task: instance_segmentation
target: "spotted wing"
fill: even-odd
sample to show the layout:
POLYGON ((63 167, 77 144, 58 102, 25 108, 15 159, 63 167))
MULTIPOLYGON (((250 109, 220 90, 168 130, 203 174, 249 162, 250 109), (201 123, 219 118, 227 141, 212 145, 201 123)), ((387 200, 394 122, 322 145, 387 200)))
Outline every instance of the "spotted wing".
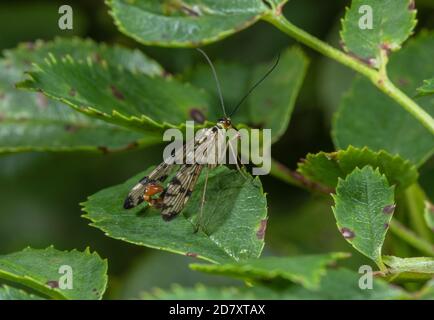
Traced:
POLYGON ((167 162, 163 162, 155 168, 151 173, 140 180, 131 190, 126 198, 124 202, 124 209, 130 209, 138 205, 143 202, 143 198, 146 188, 150 184, 161 183, 166 179, 174 165, 166 163, 167 162))
POLYGON ((187 164, 182 166, 173 179, 169 183, 168 187, 164 193, 163 199, 163 203, 161 207, 161 213, 164 220, 168 221, 180 213, 184 207, 192 193, 203 166, 204 165, 196 164, 189 165, 187 164))

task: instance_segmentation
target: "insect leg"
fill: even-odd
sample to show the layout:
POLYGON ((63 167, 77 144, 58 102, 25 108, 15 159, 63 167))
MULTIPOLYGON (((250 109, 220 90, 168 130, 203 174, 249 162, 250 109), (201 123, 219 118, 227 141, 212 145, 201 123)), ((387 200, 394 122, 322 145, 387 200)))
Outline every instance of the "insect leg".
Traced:
POLYGON ((241 169, 242 166, 244 169, 244 165, 241 162, 241 160, 238 154, 236 154, 234 148, 233 150, 231 142, 236 139, 239 139, 239 135, 236 135, 236 136, 230 139, 227 143, 227 145, 230 151, 235 158, 236 159, 235 164, 237 169, 243 177, 245 180, 249 180, 249 179, 241 169), (238 162, 239 160, 239 164, 238 162), (241 164, 241 168, 240 166, 241 164))

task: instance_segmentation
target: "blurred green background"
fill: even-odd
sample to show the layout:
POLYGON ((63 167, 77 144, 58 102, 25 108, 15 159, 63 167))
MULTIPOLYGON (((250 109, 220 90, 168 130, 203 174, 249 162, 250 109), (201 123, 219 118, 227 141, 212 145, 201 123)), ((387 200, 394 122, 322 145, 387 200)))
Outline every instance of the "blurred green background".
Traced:
MULTIPOLYGON (((100 189, 122 182, 148 166, 161 160, 162 146, 150 148, 116 154, 66 153, 28 153, 0 156, 0 254, 21 250, 26 246, 41 248, 53 244, 59 249, 84 249, 87 245, 109 260, 109 288, 105 298, 135 298, 142 291, 157 287, 168 288, 173 282, 189 286, 198 282, 215 285, 226 285, 235 281, 188 271, 188 264, 193 259, 140 247, 106 237, 101 231, 88 226, 88 221, 82 218, 79 203, 100 189)), ((41 39, 49 40, 56 36, 77 36, 139 48, 158 61, 171 73, 182 73, 203 60, 192 49, 170 49, 143 47, 117 31, 102 0, 50 1, 11 1, 0 0, 0 49, 13 48, 20 42, 41 39), (74 31, 62 31, 57 27, 58 9, 61 4, 70 4, 74 11, 74 31)), ((329 202, 287 185, 271 177, 261 179, 268 194, 269 218, 264 255, 288 255, 342 250, 353 252, 353 257, 347 263, 354 267, 368 262, 350 248, 337 231, 329 202)), ((330 151, 334 149, 330 137, 331 116, 338 105, 341 96, 348 86, 353 73, 333 61, 324 58, 307 48, 303 48, 312 60, 289 127, 284 137, 272 147, 273 157, 291 168, 295 168, 298 160, 309 152, 330 151)), ((295 42, 266 23, 258 23, 247 30, 206 48, 212 59, 249 64, 270 61, 279 51, 295 42)), ((286 5, 284 13, 292 22, 322 39, 338 46, 339 20, 348 1, 293 0, 286 5)), ((434 29, 434 2, 430 0, 416 1, 419 23, 417 29, 434 29)), ((422 183, 433 199, 434 165, 432 161, 422 168, 422 183)))

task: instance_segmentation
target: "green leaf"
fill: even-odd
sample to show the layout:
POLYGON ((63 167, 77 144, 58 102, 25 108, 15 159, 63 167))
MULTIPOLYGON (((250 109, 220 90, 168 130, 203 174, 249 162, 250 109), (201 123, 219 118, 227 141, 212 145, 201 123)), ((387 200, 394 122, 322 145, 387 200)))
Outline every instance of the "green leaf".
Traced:
POLYGON ((338 182, 338 178, 344 178, 357 167, 360 168, 369 165, 375 168, 379 168, 380 172, 386 176, 390 185, 395 185, 398 191, 404 190, 416 181, 418 177, 417 169, 408 161, 404 160, 397 155, 393 156, 384 151, 374 152, 366 148, 359 149, 350 146, 345 150, 340 150, 332 153, 320 152, 316 154, 308 154, 305 160, 298 164, 298 172, 309 179, 331 188, 335 188, 338 182))
MULTIPOLYGON (((407 159, 418 165, 423 164, 434 152, 434 136, 405 110, 390 98, 379 91, 367 80, 359 77, 354 82, 351 89, 342 100, 335 118, 332 135, 336 148, 343 149, 351 145, 358 147, 366 146, 375 151, 384 150, 392 154, 399 154, 402 158, 407 159)), ((434 33, 423 33, 416 38, 410 40, 402 50, 392 55, 389 64, 389 76, 407 95, 412 96, 421 82, 434 74, 434 66, 431 62, 431 54, 434 50, 434 33)), ((419 98, 416 102, 434 117, 434 100, 427 96, 419 98)))
POLYGON ((345 17, 342 21, 342 26, 341 37, 343 41, 344 50, 367 62, 371 65, 377 67, 383 64, 381 60, 381 50, 390 51, 394 51, 398 50, 403 42, 411 35, 416 23, 416 10, 413 8, 414 4, 414 0, 352 0, 351 7, 347 9, 345 17), (372 26, 366 25, 366 17, 372 13, 372 26), (369 6, 369 11, 366 11, 367 6, 369 6))
POLYGON ((76 250, 68 251, 59 251, 51 247, 44 249, 37 249, 27 248, 22 251, 0 256, 0 278, 19 283, 38 291, 43 294, 56 299, 101 299, 107 284, 107 261, 101 259, 97 253, 91 253, 87 248, 84 253, 76 250), (61 277, 65 274, 59 272, 59 268, 64 265, 72 267, 72 289, 62 289, 59 287, 62 282, 61 277))
POLYGON ((152 290, 151 292, 145 292, 141 294, 141 299, 146 300, 232 300, 255 299, 253 292, 249 292, 238 287, 225 287, 223 288, 206 286, 202 284, 198 284, 192 288, 188 288, 175 284, 171 286, 170 290, 165 290, 157 288, 152 290))
POLYGON ((361 275, 350 270, 344 269, 329 270, 326 275, 322 278, 320 287, 314 290, 310 290, 297 285, 294 285, 287 288, 278 290, 264 286, 242 287, 230 287, 218 288, 201 285, 197 285, 192 288, 187 288, 175 285, 169 290, 156 289, 151 292, 143 293, 142 299, 181 300, 220 300, 224 299, 233 300, 249 299, 272 300, 363 300, 404 299, 409 298, 408 294, 398 287, 389 285, 384 281, 374 278, 372 289, 367 289, 363 290, 359 287, 359 283, 361 275))
POLYGON ((269 0, 265 1, 259 0, 242 1, 222 0, 217 1, 209 0, 138 0, 134 1, 122 0, 107 0, 106 2, 111 9, 111 13, 120 31, 140 42, 147 45, 154 45, 174 47, 185 47, 198 46, 217 41, 248 27, 273 10, 284 5, 287 0, 269 0))
POLYGON ((13 65, 21 69, 28 68, 33 63, 39 64, 43 63, 50 53, 59 58, 70 56, 76 60, 85 60, 89 59, 95 63, 107 63, 111 65, 118 66, 133 72, 142 73, 149 75, 163 75, 165 70, 155 61, 146 56, 140 51, 136 49, 133 50, 116 45, 110 46, 103 43, 96 43, 90 39, 70 38, 56 38, 52 41, 47 42, 40 40, 19 44, 16 49, 8 50, 4 51, 5 58, 13 65))
POLYGON ((399 280, 409 280, 413 281, 418 280, 425 280, 430 279, 434 277, 434 258, 427 257, 423 257, 401 258, 393 256, 383 256, 383 261, 389 268, 390 277, 396 281, 399 277, 399 280))
POLYGON ((178 80, 129 71, 110 64, 92 62, 91 58, 86 61, 76 60, 69 56, 59 60, 52 55, 42 64, 38 64, 36 72, 29 72, 31 79, 19 84, 20 87, 32 90, 41 91, 49 97, 62 102, 87 115, 153 135, 160 133, 167 127, 173 127, 188 120, 191 116, 192 110, 197 110, 207 115, 208 105, 208 98, 205 93, 187 84, 180 83, 178 80))
POLYGON ((363 275, 347 269, 339 269, 337 270, 329 270, 326 275, 321 279, 320 289, 313 291, 307 290, 304 288, 297 287, 288 290, 286 294, 288 299, 328 300, 380 300, 403 299, 409 298, 408 294, 398 287, 389 285, 386 282, 376 278, 373 279, 373 284, 372 289, 361 289, 359 285, 362 275, 363 275))
POLYGON ((381 250, 393 213, 395 207, 394 196, 394 187, 389 187, 386 177, 380 174, 378 169, 374 170, 371 166, 366 166, 361 169, 357 168, 343 180, 340 178, 336 190, 336 195, 332 195, 336 206, 332 207, 336 219, 338 228, 345 239, 357 250, 374 261, 384 271, 384 267, 381 256, 381 250))
MULTIPOLYGON (((295 103, 306 73, 308 65, 308 59, 298 47, 294 47, 283 52, 277 69, 269 76, 265 82, 261 84, 249 98, 249 115, 251 126, 271 129, 272 137, 272 141, 277 141, 285 132, 288 126, 295 103)), ((253 70, 250 82, 250 88, 270 68, 269 64, 256 67, 253 70)))
MULTIPOLYGON (((243 123, 255 128, 264 128, 271 129, 272 142, 277 141, 285 132, 288 126, 294 106, 308 66, 308 59, 299 47, 291 47, 283 52, 278 66, 270 75, 249 97, 232 118, 235 123, 243 123)), ((255 66, 251 66, 232 63, 217 62, 215 66, 220 79, 227 112, 230 113, 237 104, 253 85, 267 72, 274 61, 255 66)), ((221 117, 221 110, 219 98, 216 93, 216 86, 208 65, 201 65, 185 77, 193 84, 204 89, 210 93, 215 93, 213 97, 213 109, 218 111, 214 118, 221 117)))
POLYGON ((431 202, 427 201, 426 200, 425 204, 424 217, 427 225, 434 233, 434 206, 431 202))
POLYGON ((421 87, 417 88, 418 95, 421 96, 430 95, 434 94, 434 78, 428 80, 424 80, 424 84, 421 87))
POLYGON ((264 234, 267 220, 266 199, 259 179, 246 179, 238 172, 222 166, 210 171, 206 195, 206 202, 203 212, 203 230, 194 233, 196 216, 200 209, 201 200, 204 181, 204 172, 200 177, 195 189, 183 212, 173 221, 165 222, 157 211, 151 208, 147 208, 145 204, 130 210, 123 209, 123 202, 130 189, 144 176, 149 173, 152 168, 130 179, 124 183, 101 191, 89 197, 87 202, 83 203, 84 217, 92 221, 91 225, 104 231, 108 236, 135 244, 200 258, 213 262, 236 261, 260 256, 264 243, 264 234))
POLYGON ((41 62, 50 51, 60 55, 71 54, 78 58, 92 57, 101 61, 108 58, 115 65, 121 65, 131 69, 143 72, 156 73, 160 67, 137 51, 133 51, 118 47, 109 48, 103 45, 98 45, 90 41, 57 39, 52 42, 46 42, 38 41, 33 44, 21 44, 17 49, 5 51, 5 58, 0 60, 0 152, 39 151, 73 151, 82 150, 107 152, 128 149, 160 142, 161 138, 157 136, 151 136, 144 137, 140 132, 133 132, 78 113, 62 103, 50 100, 40 93, 31 93, 18 90, 14 87, 15 83, 21 80, 24 70, 28 69, 31 61, 41 62))
POLYGON ((332 253, 326 254, 309 255, 289 257, 266 257, 259 259, 253 259, 236 263, 215 265, 207 264, 190 264, 191 269, 208 273, 233 277, 243 279, 249 281, 256 281, 267 282, 274 281, 280 284, 286 281, 297 283, 307 288, 312 289, 318 288, 322 276, 325 275, 327 266, 335 262, 336 260, 349 257, 349 254, 343 253, 332 253))
MULTIPOLYGON (((227 113, 230 113, 235 105, 239 102, 243 95, 248 91, 248 87, 251 79, 252 66, 218 60, 213 63, 217 72, 227 113)), ((206 91, 211 96, 210 105, 210 111, 209 118, 220 118, 222 114, 222 108, 218 94, 215 80, 211 72, 208 64, 203 63, 196 66, 192 69, 187 71, 183 76, 184 80, 189 82, 193 85, 206 91)), ((240 108, 236 114, 231 117, 234 123, 249 123, 249 106, 247 100, 244 105, 240 108)))
POLYGON ((5 300, 44 300, 44 298, 31 294, 28 293, 20 289, 18 289, 5 285, 3 285, 0 289, 0 301, 5 300))

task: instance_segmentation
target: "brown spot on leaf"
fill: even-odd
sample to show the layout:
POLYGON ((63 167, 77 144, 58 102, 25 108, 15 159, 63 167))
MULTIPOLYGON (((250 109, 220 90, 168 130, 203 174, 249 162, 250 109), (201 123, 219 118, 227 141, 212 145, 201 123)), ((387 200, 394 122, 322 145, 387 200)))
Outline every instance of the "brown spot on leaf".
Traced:
POLYGON ((197 17, 200 16, 200 11, 194 7, 188 7, 187 5, 183 4, 182 4, 180 8, 182 12, 183 12, 188 15, 193 17, 197 17))
POLYGON ((342 41, 341 45, 344 51, 351 57, 367 65, 372 67, 375 66, 376 60, 373 58, 365 58, 361 57, 350 51, 348 49, 346 46, 345 42, 342 41))
POLYGON ((397 81, 399 86, 407 86, 409 84, 409 80, 405 78, 399 78, 397 81))
POLYGON ((248 125, 252 128, 259 129, 263 129, 265 125, 262 121, 261 123, 251 123, 248 125))
POLYGON ((256 233, 257 238, 260 240, 264 240, 265 236, 266 229, 267 225, 267 219, 262 219, 264 220, 261 220, 259 227, 256 233))
POLYGON ((72 87, 69 91, 69 95, 73 97, 76 96, 76 92, 77 93, 75 89, 73 88, 72 87))
POLYGON ((0 113, 0 122, 4 120, 5 119, 5 115, 2 113, 0 113))
POLYGON ((98 146, 98 150, 100 150, 103 154, 107 154, 111 152, 110 151, 108 147, 104 146, 98 146))
POLYGON ((78 132, 79 127, 77 126, 72 125, 68 124, 69 125, 65 125, 64 130, 65 128, 65 131, 72 133, 76 132, 77 130, 78 132))
POLYGON ((415 2, 414 0, 411 0, 409 4, 408 9, 411 11, 416 9, 415 2))
POLYGON ((165 70, 164 70, 162 74, 163 77, 165 78, 169 78, 173 75, 171 73, 165 70))
POLYGON ((343 229, 342 227, 340 231, 344 238, 349 240, 354 238, 355 237, 355 233, 351 230, 348 228, 344 227, 343 229))
POLYGON ((284 3, 279 4, 276 8, 275 14, 278 16, 282 14, 283 10, 283 8, 286 2, 282 2, 284 3))
POLYGON ((93 58, 93 60, 97 63, 101 63, 103 59, 102 58, 100 54, 98 53, 94 53, 93 58))
POLYGON ((189 252, 188 252, 187 251, 186 256, 190 257, 194 257, 194 258, 198 256, 198 254, 197 253, 189 252))
POLYGON ((136 148, 139 146, 138 142, 134 141, 124 146, 113 148, 112 148, 105 146, 99 146, 98 149, 99 150, 103 153, 106 154, 116 152, 131 150, 136 148))
POLYGON ((110 88, 113 95, 113 96, 119 100, 124 100, 125 98, 123 94, 119 90, 116 86, 112 85, 111 84, 110 88))
POLYGON ((387 52, 385 53, 388 55, 390 55, 392 49, 390 45, 391 44, 386 43, 382 43, 384 44, 381 44, 381 49, 387 52))
POLYGON ((52 280, 48 281, 47 280, 46 285, 47 285, 52 288, 58 288, 59 286, 59 285, 58 281, 52 280))
POLYGON ((206 118, 202 111, 196 108, 194 108, 190 110, 190 117, 196 122, 200 124, 203 124, 205 122, 206 118))
POLYGON ((48 99, 43 93, 39 92, 38 92, 36 96, 36 100, 38 107, 42 108, 40 109, 45 109, 48 105, 48 99))
POLYGON ((29 42, 31 41, 27 42, 26 42, 25 46, 27 50, 31 51, 35 51, 33 50, 37 47, 36 46, 34 42, 29 42))
POLYGON ((385 229, 388 229, 389 227, 389 223, 385 223, 384 226, 385 229))
POLYGON ((5 97, 5 93, 4 92, 0 92, 0 100, 3 100, 5 97))
POLYGON ((396 205, 394 204, 390 204, 392 205, 388 205, 383 208, 383 213, 388 214, 393 214, 396 207, 396 205))
POLYGON ((138 142, 134 141, 135 142, 130 143, 124 148, 122 149, 126 150, 129 150, 137 148, 139 146, 138 142))

